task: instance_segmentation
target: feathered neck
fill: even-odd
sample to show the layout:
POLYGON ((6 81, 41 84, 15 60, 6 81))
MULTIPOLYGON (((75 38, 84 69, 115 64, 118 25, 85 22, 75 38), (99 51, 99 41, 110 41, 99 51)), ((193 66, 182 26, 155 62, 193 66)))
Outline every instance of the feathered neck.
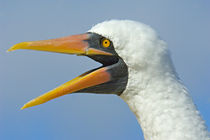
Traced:
POLYGON ((209 140, 207 129, 192 100, 185 88, 180 81, 174 69, 166 43, 160 39, 154 30, 149 26, 138 22, 127 20, 112 20, 110 21, 102 22, 93 27, 90 31, 91 32, 97 33, 112 40, 116 51, 119 55, 124 60, 128 67, 128 83, 125 90, 121 95, 121 97, 129 106, 136 116, 141 126, 146 140, 209 140))
POLYGON ((141 82, 141 80, 145 80, 145 84, 141 87, 142 83, 136 83, 136 85, 129 85, 133 87, 128 89, 120 96, 129 106, 132 111, 135 115, 143 131, 146 140, 209 140, 208 132, 205 125, 196 108, 192 101, 192 100, 185 88, 173 74, 166 73, 160 76, 154 76, 150 79, 142 79, 138 73, 132 73, 131 71, 132 76, 130 80, 135 80, 141 82))

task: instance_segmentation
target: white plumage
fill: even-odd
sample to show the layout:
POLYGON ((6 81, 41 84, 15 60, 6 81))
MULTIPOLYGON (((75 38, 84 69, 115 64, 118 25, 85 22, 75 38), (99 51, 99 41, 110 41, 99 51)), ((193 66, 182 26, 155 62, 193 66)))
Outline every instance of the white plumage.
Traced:
POLYGON ((183 84, 181 82, 174 69, 166 43, 160 39, 154 30, 150 27, 144 24, 138 22, 127 20, 111 20, 100 23, 95 26, 89 31, 92 32, 97 33, 106 37, 113 41, 116 52, 121 56, 128 66, 129 72, 129 77, 126 89, 122 94, 121 97, 129 106, 136 116, 138 121, 140 124, 146 140, 209 140, 210 138, 204 122, 200 116, 192 100, 183 84))

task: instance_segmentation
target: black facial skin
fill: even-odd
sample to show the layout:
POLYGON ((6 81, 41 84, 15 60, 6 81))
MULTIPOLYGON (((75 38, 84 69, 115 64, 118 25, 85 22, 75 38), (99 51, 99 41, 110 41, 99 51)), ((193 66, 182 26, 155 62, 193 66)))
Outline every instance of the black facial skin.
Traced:
POLYGON ((103 47, 102 45, 102 41, 104 38, 104 37, 95 33, 89 33, 88 32, 89 38, 88 40, 84 40, 88 42, 90 48, 93 48, 107 52, 114 54, 109 56, 105 55, 97 55, 87 56, 102 64, 106 66, 106 65, 110 65, 117 62, 119 58, 117 57, 119 57, 115 50, 112 42, 111 42, 109 47, 103 47))
MULTIPOLYGON (((101 42, 104 38, 104 37, 95 33, 88 33, 89 37, 89 39, 88 40, 84 40, 88 42, 90 48, 93 48, 107 52, 114 54, 112 55, 95 55, 87 56, 96 61, 101 63, 103 65, 100 67, 96 69, 98 69, 104 67, 105 67, 109 70, 106 71, 109 72, 111 76, 111 80, 108 82, 91 87, 87 88, 77 91, 78 92, 98 93, 103 94, 112 94, 121 95, 121 94, 125 89, 127 84, 128 78, 128 69, 126 64, 121 57, 117 54, 115 50, 112 41, 109 47, 103 47, 102 42, 101 42)), ((95 69, 90 71, 88 72, 91 72, 97 70, 95 69)))

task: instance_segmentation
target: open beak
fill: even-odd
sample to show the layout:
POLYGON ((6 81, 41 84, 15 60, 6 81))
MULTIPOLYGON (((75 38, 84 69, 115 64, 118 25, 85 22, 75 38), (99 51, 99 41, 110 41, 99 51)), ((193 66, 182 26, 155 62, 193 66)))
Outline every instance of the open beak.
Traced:
MULTIPOLYGON (((112 55, 112 53, 92 47, 90 47, 88 41, 90 36, 91 35, 87 33, 85 34, 75 35, 56 39, 37 41, 25 42, 19 43, 10 48, 8 51, 11 51, 19 49, 25 49, 43 51, 55 52, 60 53, 73 54, 91 56, 95 55, 110 56, 112 55)), ((23 109, 37 105, 41 104, 58 97, 71 93, 95 86, 108 82, 111 80, 111 75, 107 67, 102 67, 95 70, 87 72, 62 85, 26 103, 21 109, 23 109)))

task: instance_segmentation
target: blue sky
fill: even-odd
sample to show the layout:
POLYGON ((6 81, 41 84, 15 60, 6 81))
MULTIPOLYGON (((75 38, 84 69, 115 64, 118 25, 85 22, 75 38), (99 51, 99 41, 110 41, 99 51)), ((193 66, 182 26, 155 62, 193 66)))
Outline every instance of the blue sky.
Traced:
POLYGON ((133 113, 129 110, 128 106, 119 97, 112 95, 105 95, 81 94, 68 95, 39 106, 21 111, 20 109, 22 105, 31 99, 45 92, 50 90, 63 83, 92 68, 99 66, 99 64, 85 57, 81 57, 43 52, 21 50, 16 52, 6 53, 7 49, 18 42, 36 40, 40 40, 87 32, 90 27, 99 22, 110 19, 130 19, 143 22, 150 25, 159 33, 160 37, 168 43, 177 72, 189 90, 194 101, 206 122, 207 126, 210 127, 210 89, 209 85, 210 81, 210 43, 209 39, 210 33, 210 17, 209 0, 203 0, 196 1, 184 0, 171 1, 163 0, 158 1, 144 0, 108 0, 104 1, 92 0, 87 1, 63 0, 38 0, 34 1, 22 0, 10 1, 0 0, 0 139, 5 140, 15 140, 19 139, 24 140, 66 140, 70 139, 75 140, 87 139, 114 140, 143 139, 142 133, 133 113))

